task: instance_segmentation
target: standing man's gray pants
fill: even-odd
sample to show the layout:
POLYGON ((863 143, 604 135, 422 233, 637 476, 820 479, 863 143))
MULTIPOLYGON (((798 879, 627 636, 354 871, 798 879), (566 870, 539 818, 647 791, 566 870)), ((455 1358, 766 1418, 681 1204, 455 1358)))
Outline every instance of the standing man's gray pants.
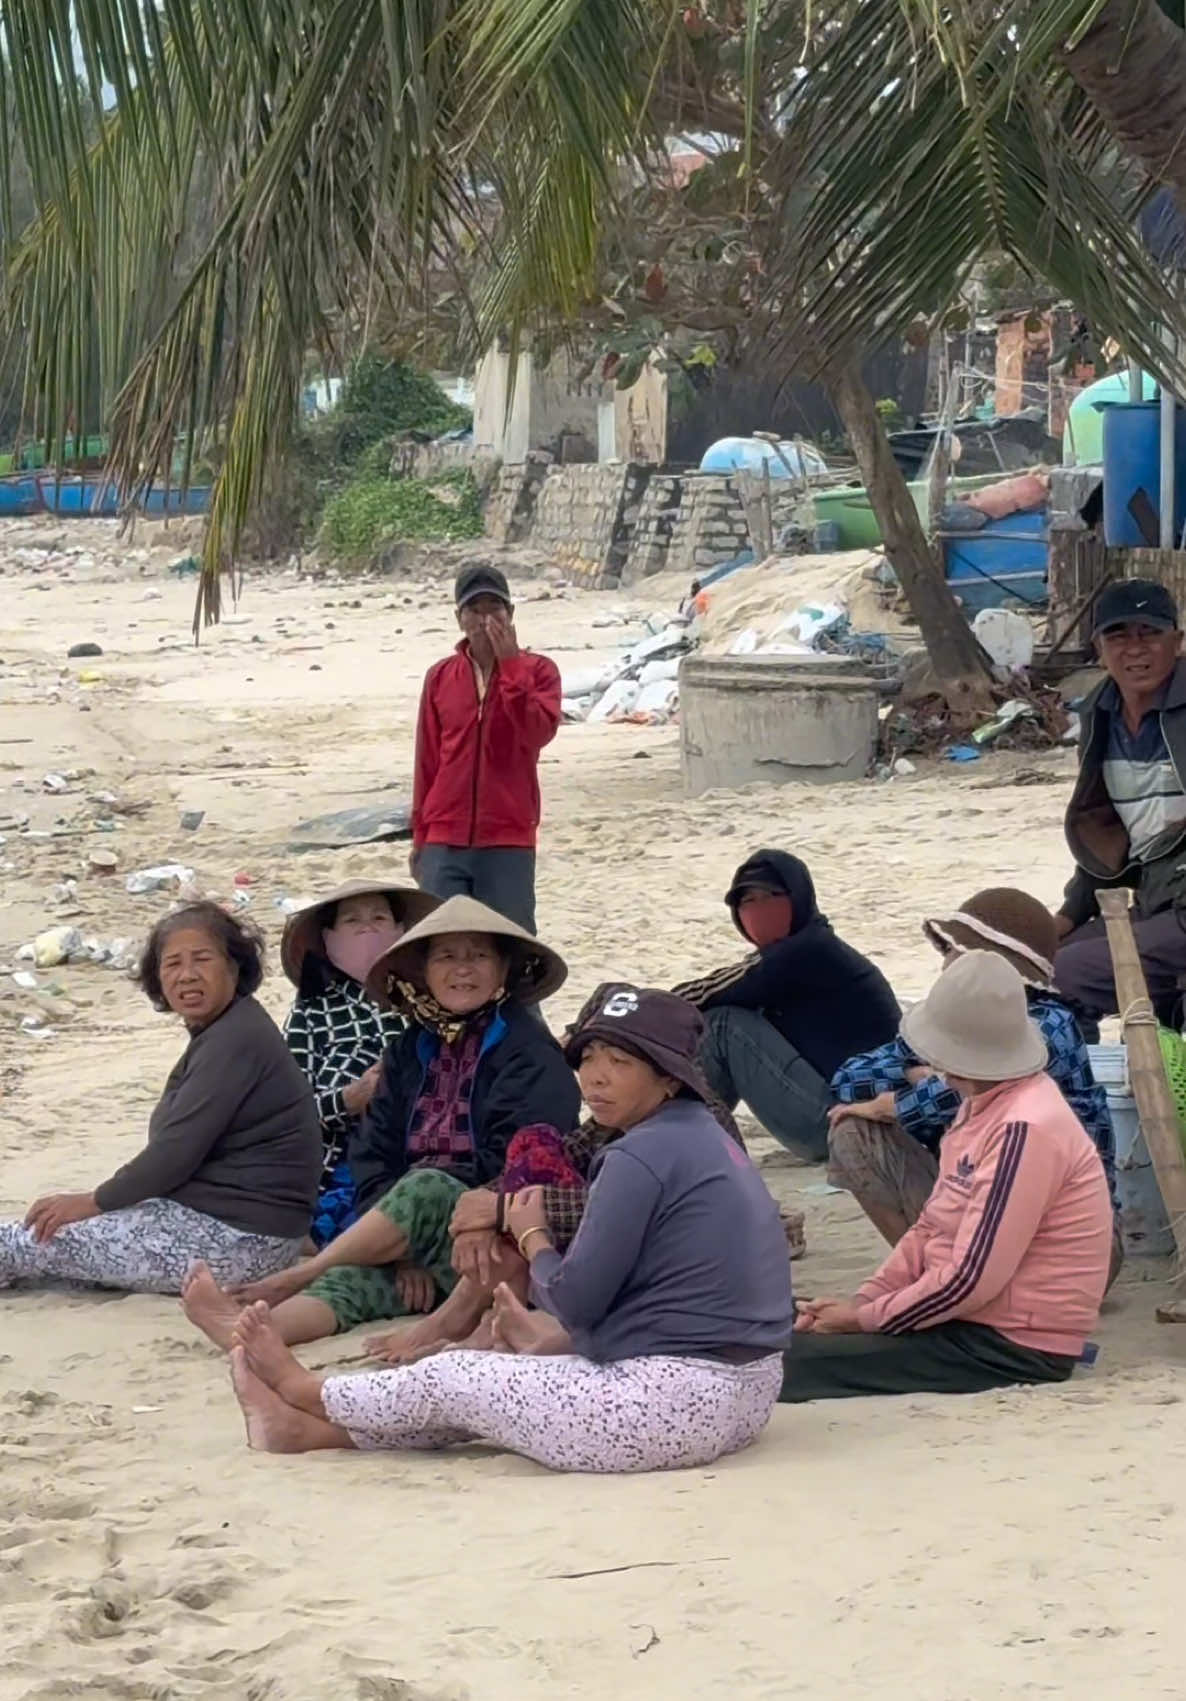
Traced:
POLYGON ((535 909, 535 850, 515 848, 489 848, 477 849, 429 844, 421 848, 416 867, 416 880, 421 889, 443 899, 455 896, 470 896, 532 933, 536 932, 535 909))

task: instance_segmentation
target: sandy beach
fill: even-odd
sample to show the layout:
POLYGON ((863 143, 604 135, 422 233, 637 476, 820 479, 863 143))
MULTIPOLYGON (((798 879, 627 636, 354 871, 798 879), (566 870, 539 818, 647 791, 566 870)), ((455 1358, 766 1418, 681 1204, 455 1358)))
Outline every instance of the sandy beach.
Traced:
MULTIPOLYGON (((612 1695, 617 1701, 864 1696, 915 1701, 1181 1695, 1185 1636, 1172 1614, 1186 1543, 1178 1470, 1186 1471, 1186 1331, 1153 1323, 1168 1271, 1130 1260, 1098 1329, 1099 1364, 1060 1390, 781 1408, 757 1448, 708 1470, 636 1479, 565 1478, 483 1449, 440 1455, 250 1455, 222 1361, 169 1300, 60 1290, 0 1294, 0 1701, 60 1701, 76 1696, 185 1701, 539 1701, 612 1695)), ((208 894, 229 899, 238 873, 272 947, 284 920, 277 903, 352 877, 405 875, 407 843, 297 856, 284 848, 296 822, 410 783, 415 710, 422 673, 456 638, 447 586, 249 576, 240 605, 195 648, 189 638, 194 586, 166 571, 189 548, 185 530, 143 531, 117 549, 110 526, 41 521, 0 529, 0 967, 18 970, 17 948, 59 920, 104 938, 144 935, 169 898, 126 893, 125 874, 153 863, 185 862, 208 894), (87 871, 93 849, 117 853, 114 878, 87 871), (54 890, 75 878, 77 914, 61 915, 54 890), (95 641, 100 658, 67 661, 68 647, 95 641), (182 810, 206 812, 197 833, 179 828, 182 810), (44 790, 46 774, 68 775, 65 793, 44 790), (41 838, 2 824, 23 813, 41 838)), ((556 1026, 610 973, 663 985, 732 960, 741 948, 720 900, 736 863, 763 843, 795 850, 813 867, 824 912, 887 971, 903 999, 922 993, 936 969, 919 918, 988 884, 1017 884, 1054 903, 1068 872, 1060 822, 1074 767, 1070 751, 934 764, 887 784, 767 788, 683 799, 675 727, 565 726, 544 755, 539 931, 569 959, 571 980, 547 1011, 556 1026)), ((19 1215, 40 1192, 93 1186, 134 1150, 183 1035, 112 968, 71 964, 38 973, 38 993, 0 974, 0 1215, 19 1215), (21 1025, 41 1013, 48 1035, 21 1025)), ((776 1196, 806 1212, 809 1256, 794 1269, 802 1293, 848 1292, 880 1258, 879 1241, 851 1201, 759 1139, 753 1146, 776 1196)), ((653 581, 631 594, 520 589, 519 637, 567 667, 609 655, 628 628, 591 628, 599 611, 671 607, 686 586, 653 581)), ((280 1018, 289 999, 274 953, 262 1000, 280 1018)), ((357 1337, 304 1350, 316 1366, 358 1353, 357 1337)))

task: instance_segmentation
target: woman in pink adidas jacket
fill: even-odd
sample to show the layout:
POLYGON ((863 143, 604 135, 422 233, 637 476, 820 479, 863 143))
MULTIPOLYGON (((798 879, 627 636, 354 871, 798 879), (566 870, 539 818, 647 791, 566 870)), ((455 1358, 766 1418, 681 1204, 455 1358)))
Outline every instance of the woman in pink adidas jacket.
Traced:
POLYGON ((883 1393, 931 1392, 964 1393, 1017 1384, 1059 1381, 1068 1378, 1096 1321, 1107 1281, 1113 1229, 1112 1207, 1098 1152, 1057 1087, 1045 1073, 1046 1043, 1028 1013, 1024 983, 1015 969, 997 954, 975 950, 956 959, 902 1023, 902 1035, 915 1054, 942 1072, 966 1101, 940 1146, 940 1175, 920 1218, 851 1301, 820 1299, 799 1306, 794 1341, 785 1359, 783 1402, 883 1393))

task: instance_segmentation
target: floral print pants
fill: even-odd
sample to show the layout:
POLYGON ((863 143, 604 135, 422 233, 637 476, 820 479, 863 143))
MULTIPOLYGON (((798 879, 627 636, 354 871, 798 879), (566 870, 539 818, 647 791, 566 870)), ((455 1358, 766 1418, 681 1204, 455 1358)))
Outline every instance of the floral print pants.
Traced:
POLYGON ((0 1288, 24 1281, 55 1280, 142 1293, 178 1294, 191 1263, 204 1259, 221 1286, 243 1285, 285 1269, 297 1261, 302 1241, 262 1236, 238 1230, 215 1218, 168 1199, 158 1198, 61 1227, 50 1240, 39 1244, 20 1221, 0 1221, 0 1288))
POLYGON ((604 1473, 624 1473, 702 1466, 752 1444, 767 1423, 782 1384, 782 1356, 778 1353, 741 1367, 692 1357, 648 1356, 602 1365, 578 1356, 531 1356, 458 1350, 390 1370, 327 1378, 321 1397, 329 1421, 345 1429, 358 1449, 433 1448, 474 1441, 495 1444, 557 1470, 604 1473))

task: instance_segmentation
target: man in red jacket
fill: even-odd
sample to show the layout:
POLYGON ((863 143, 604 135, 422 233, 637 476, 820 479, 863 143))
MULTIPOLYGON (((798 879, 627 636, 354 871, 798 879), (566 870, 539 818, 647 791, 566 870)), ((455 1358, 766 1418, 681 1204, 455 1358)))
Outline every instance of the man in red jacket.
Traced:
POLYGON ((506 577, 497 568, 481 565, 461 570, 455 584, 456 615, 464 637, 452 655, 431 667, 423 686, 418 719, 413 802, 413 873, 421 888, 438 896, 470 895, 535 933, 535 848, 541 808, 537 769, 540 750, 553 739, 561 720, 561 687, 558 669, 549 658, 520 649, 513 622, 514 610, 506 577))

